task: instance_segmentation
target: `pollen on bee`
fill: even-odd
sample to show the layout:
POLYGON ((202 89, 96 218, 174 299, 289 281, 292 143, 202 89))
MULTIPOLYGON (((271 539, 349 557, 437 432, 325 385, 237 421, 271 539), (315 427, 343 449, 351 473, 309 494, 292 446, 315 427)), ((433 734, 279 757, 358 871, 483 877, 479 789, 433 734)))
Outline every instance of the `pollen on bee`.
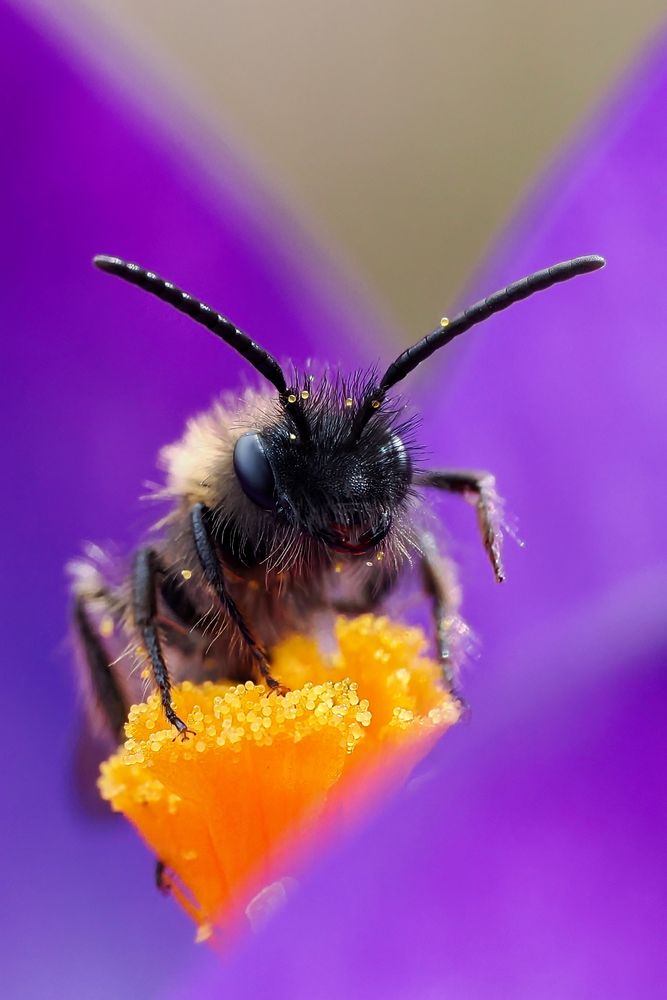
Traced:
POLYGON ((373 561, 369 560, 365 562, 367 567, 372 567, 373 565, 373 561))
POLYGON ((100 623, 100 632, 103 637, 108 638, 113 634, 114 630, 114 625, 113 621, 109 616, 105 616, 100 623))
POLYGON ((440 321, 440 326, 444 328, 448 326, 449 324, 449 318, 447 317, 442 317, 440 321))
POLYGON ((287 397, 288 404, 289 403, 294 403, 297 401, 297 397, 294 393, 290 393, 287 397))
POLYGON ((343 568, 342 563, 336 563, 334 566, 334 572, 337 573, 341 573, 343 568))
POLYGON ((385 552, 381 551, 377 553, 376 557, 377 561, 383 561, 385 557, 385 552))
POLYGON ((381 404, 379 400, 375 399, 371 401, 371 408, 376 409, 380 408, 381 404))
POLYGON ((188 569, 185 569, 181 570, 181 575, 184 580, 190 580, 192 576, 192 571, 188 569))
POLYGON ((350 409, 353 405, 353 399, 349 397, 345 399, 345 406, 350 409))
POLYGON ((292 440, 296 440, 297 438, 296 434, 290 432, 289 435, 289 439, 292 440))
POLYGON ((309 398, 310 394, 308 390, 302 390, 300 394, 302 400, 306 400, 309 398))

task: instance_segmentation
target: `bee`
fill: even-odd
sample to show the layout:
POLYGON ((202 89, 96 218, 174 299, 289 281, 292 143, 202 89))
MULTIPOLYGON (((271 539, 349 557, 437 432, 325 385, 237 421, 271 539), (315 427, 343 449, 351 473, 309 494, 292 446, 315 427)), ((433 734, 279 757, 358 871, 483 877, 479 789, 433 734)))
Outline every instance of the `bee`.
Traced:
POLYGON ((452 626, 457 614, 458 590, 447 559, 442 557, 424 519, 424 491, 438 490, 460 495, 475 505, 482 537, 497 582, 505 579, 501 556, 502 520, 493 475, 484 472, 418 468, 414 418, 394 393, 395 387, 426 359, 472 327, 534 293, 604 266, 604 259, 591 254, 532 273, 447 320, 400 354, 380 377, 376 372, 315 376, 291 371, 288 379, 278 360, 215 310, 148 270, 114 257, 95 256, 96 267, 153 294, 208 329, 247 360, 268 384, 235 398, 228 396, 189 421, 182 439, 161 451, 167 482, 159 495, 170 507, 148 542, 136 550, 130 570, 119 579, 97 559, 74 564, 74 622, 92 701, 109 732, 120 740, 131 703, 139 698, 137 673, 152 679, 168 721, 184 741, 191 733, 172 705, 172 683, 176 678, 257 679, 278 694, 285 691, 271 669, 271 649, 287 633, 313 631, 320 615, 333 612, 360 613, 377 609, 390 595, 409 566, 416 565, 432 609, 435 643, 446 687, 458 698, 457 663, 452 647, 452 626), (130 670, 128 656, 143 669, 130 670))

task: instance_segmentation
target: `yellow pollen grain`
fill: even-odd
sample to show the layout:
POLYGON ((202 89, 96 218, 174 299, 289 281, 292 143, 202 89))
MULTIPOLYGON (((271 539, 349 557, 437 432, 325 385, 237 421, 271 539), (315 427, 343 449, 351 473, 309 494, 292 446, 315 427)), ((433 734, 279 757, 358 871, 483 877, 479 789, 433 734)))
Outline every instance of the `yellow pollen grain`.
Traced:
POLYGON ((294 403, 297 401, 297 397, 294 393, 290 393, 287 397, 287 401, 290 403, 294 403))
POLYGON ((113 634, 114 630, 114 625, 113 621, 110 617, 106 616, 100 621, 100 632, 103 637, 108 638, 113 634))
POLYGON ((442 317, 440 321, 440 325, 443 329, 444 328, 448 326, 450 321, 448 317, 442 317))
POLYGON ((383 561, 385 557, 385 552, 381 551, 377 553, 376 557, 377 561, 383 561))
POLYGON ((353 402, 354 402, 352 398, 349 397, 345 399, 345 406, 349 408, 353 407, 353 402))
POLYGON ((191 579, 192 577, 192 571, 189 569, 184 569, 182 570, 181 571, 181 575, 183 579, 187 581, 191 579))
POLYGON ((308 390, 302 390, 300 394, 302 400, 306 400, 309 398, 310 394, 308 390))
POLYGON ((371 405, 372 409, 379 409, 381 404, 379 400, 372 400, 371 405))

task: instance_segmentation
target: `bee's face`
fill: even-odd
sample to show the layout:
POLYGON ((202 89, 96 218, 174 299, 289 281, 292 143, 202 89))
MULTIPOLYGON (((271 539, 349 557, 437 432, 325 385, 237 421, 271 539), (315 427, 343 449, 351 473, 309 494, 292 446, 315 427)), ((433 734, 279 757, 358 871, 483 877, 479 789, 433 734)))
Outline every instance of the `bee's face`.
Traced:
POLYGON ((279 517, 332 550, 353 555, 364 555, 380 545, 390 531, 394 518, 407 500, 411 476, 411 464, 408 450, 400 436, 392 427, 390 418, 375 421, 356 442, 350 440, 352 414, 328 395, 322 399, 314 398, 306 413, 308 433, 299 433, 289 418, 259 431, 246 433, 238 439, 234 451, 234 470, 244 493, 255 504, 279 517))

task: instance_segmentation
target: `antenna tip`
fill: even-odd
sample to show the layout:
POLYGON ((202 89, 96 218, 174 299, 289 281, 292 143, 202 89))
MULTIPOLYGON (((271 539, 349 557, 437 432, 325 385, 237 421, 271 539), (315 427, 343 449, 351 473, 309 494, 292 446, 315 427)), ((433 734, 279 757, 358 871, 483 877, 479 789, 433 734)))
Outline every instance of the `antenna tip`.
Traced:
POLYGON ((126 267, 125 262, 119 258, 105 255, 95 255, 93 258, 93 264, 99 269, 108 273, 117 274, 126 267))
POLYGON ((606 266, 606 261, 604 257, 597 255, 588 255, 577 258, 577 262, 580 266, 581 273, 586 273, 598 270, 606 266))

